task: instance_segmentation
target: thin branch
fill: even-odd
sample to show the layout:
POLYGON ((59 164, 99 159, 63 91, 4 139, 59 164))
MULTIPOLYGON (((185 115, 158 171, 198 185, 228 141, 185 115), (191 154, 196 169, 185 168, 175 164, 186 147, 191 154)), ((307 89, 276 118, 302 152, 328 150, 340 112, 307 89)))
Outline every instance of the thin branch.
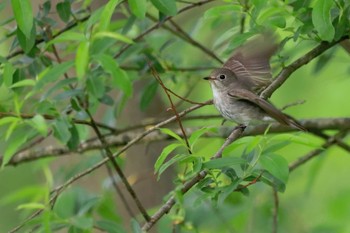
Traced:
POLYGON ((148 221, 150 220, 150 216, 148 214, 146 210, 137 196, 136 192, 133 189, 129 183, 121 168, 118 164, 114 158, 113 154, 109 148, 107 143, 105 139, 102 135, 98 127, 95 123, 94 119, 92 115, 88 109, 86 109, 86 111, 89 116, 93 130, 94 130, 100 141, 103 146, 104 150, 105 151, 108 158, 115 170, 118 174, 121 180, 125 186, 130 195, 133 199, 135 203, 145 220, 148 221))
POLYGON ((149 60, 148 63, 151 69, 153 75, 163 89, 166 94, 171 106, 171 108, 175 115, 180 128, 184 138, 189 154, 192 154, 186 133, 183 127, 183 125, 179 115, 175 107, 171 97, 169 93, 169 89, 165 86, 159 75, 152 65, 151 64, 149 60))
POLYGON ((307 64, 315 58, 330 48, 344 40, 349 38, 349 36, 345 36, 340 39, 336 41, 330 42, 321 42, 320 44, 310 51, 303 56, 296 60, 292 63, 281 70, 281 71, 273 81, 260 95, 263 98, 269 98, 275 90, 279 88, 289 77, 292 73, 301 67, 307 64))
MULTIPOLYGON (((93 150, 99 150, 103 148, 98 139, 94 138, 81 143, 75 151, 70 150, 69 148, 48 146, 44 148, 36 149, 35 148, 20 152, 13 156, 13 157, 6 166, 12 166, 48 157, 55 157, 62 156, 74 153, 82 154, 82 153, 93 150)), ((124 146, 131 142, 131 139, 138 138, 143 135, 141 139, 138 142, 142 140, 145 142, 159 141, 164 140, 172 140, 171 136, 165 135, 151 127, 151 132, 146 132, 148 133, 138 131, 134 132, 126 132, 117 136, 113 135, 109 136, 103 136, 105 137, 109 147, 119 147, 124 146)), ((320 119, 306 120, 302 121, 304 126, 309 129, 318 129, 319 131, 328 130, 346 130, 350 129, 350 118, 336 118, 332 119, 320 119)), ((263 125, 250 128, 248 126, 243 135, 246 136, 259 135, 264 134, 268 126, 263 125)), ((277 124, 272 124, 269 130, 269 133, 278 133, 295 132, 295 129, 277 124)), ((203 135, 203 137, 211 137, 220 138, 227 137, 231 131, 233 127, 221 127, 221 130, 215 134, 208 133, 203 135)), ((141 127, 142 129, 157 125, 162 127, 167 124, 162 124, 163 121, 158 123, 156 122, 151 122, 141 127)), ((349 146, 341 140, 337 139, 336 143, 342 148, 347 151, 350 152, 349 146)), ((194 116, 188 119, 199 119, 217 118, 217 115, 211 115, 209 116, 194 116)), ((187 135, 190 135, 200 128, 193 128, 187 127, 186 130, 187 135)), ((309 131, 327 140, 329 136, 325 135, 317 134, 315 130, 309 131)), ((173 130, 181 136, 181 131, 173 130)), ((169 121, 168 124, 176 120, 173 116, 172 117, 173 121, 169 121)), ((181 112, 179 116, 183 116, 181 112)))
POLYGON ((336 141, 339 141, 339 137, 341 137, 344 133, 345 132, 341 131, 340 132, 333 136, 329 137, 327 141, 323 144, 321 148, 317 148, 317 149, 311 151, 305 155, 299 158, 295 161, 289 165, 289 171, 291 172, 295 170, 298 167, 315 157, 319 155, 327 149, 338 142, 336 141))

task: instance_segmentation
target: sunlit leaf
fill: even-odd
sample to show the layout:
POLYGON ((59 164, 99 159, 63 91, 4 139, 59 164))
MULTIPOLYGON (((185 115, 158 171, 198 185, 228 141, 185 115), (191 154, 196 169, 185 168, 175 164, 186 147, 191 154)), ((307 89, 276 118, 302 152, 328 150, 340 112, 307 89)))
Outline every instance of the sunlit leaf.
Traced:
POLYGON ((333 24, 332 26, 331 10, 334 4, 334 1, 324 0, 316 0, 312 12, 312 21, 322 40, 329 41, 330 43, 333 39, 335 34, 335 30, 333 24))
POLYGON ((139 18, 144 18, 147 10, 147 1, 145 0, 128 0, 129 6, 131 10, 132 13, 139 18))
POLYGON ((161 166, 164 162, 170 153, 176 149, 177 148, 183 146, 182 144, 176 143, 175 144, 171 144, 165 147, 162 151, 162 152, 156 161, 154 166, 155 172, 156 173, 158 172, 161 166))
POLYGON ((30 38, 33 25, 33 14, 32 10, 31 1, 29 0, 11 0, 12 8, 13 9, 15 18, 19 28, 24 33, 25 37, 30 38))

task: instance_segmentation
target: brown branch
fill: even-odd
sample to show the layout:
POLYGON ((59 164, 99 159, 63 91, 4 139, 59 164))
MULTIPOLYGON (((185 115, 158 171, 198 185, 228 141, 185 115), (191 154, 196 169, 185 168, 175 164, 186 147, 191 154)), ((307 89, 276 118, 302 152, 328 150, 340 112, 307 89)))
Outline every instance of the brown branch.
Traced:
MULTIPOLYGON (((24 119, 30 119, 34 117, 35 117, 36 114, 24 113, 19 114, 8 112, 0 112, 0 119, 6 117, 18 117, 24 119)), ((96 122, 96 125, 99 127, 113 132, 117 130, 116 129, 105 124, 98 122, 96 122)), ((77 124, 88 125, 92 124, 88 121, 75 119, 73 117, 72 121, 77 124)), ((43 118, 47 120, 53 120, 57 119, 57 117, 53 115, 46 114, 42 114, 43 118)))
MULTIPOLYGON (((156 29, 159 28, 160 25, 169 20, 173 17, 169 16, 168 16, 160 22, 157 23, 133 39, 135 42, 139 41, 145 36, 156 29)), ((214 0, 202 0, 204 1, 197 2, 183 8, 179 10, 176 16, 180 15, 180 14, 193 8, 198 7, 211 2, 216 1, 214 0)), ((121 48, 119 52, 113 57, 116 58, 117 58, 121 56, 126 50, 132 46, 133 45, 129 44, 121 48)))
MULTIPOLYGON (((151 220, 147 222, 142 226, 142 230, 145 231, 149 231, 160 218, 164 215, 169 212, 176 202, 175 196, 171 196, 168 200, 151 218, 151 220)), ((216 159, 221 157, 223 151, 227 146, 240 137, 244 130, 244 127, 239 126, 234 128, 229 136, 224 143, 216 153, 211 159, 216 159)), ((207 170, 202 170, 193 178, 189 181, 185 183, 181 189, 181 192, 184 194, 188 191, 208 174, 207 170)))
MULTIPOLYGON (((15 154, 6 166, 12 166, 48 157, 54 157, 62 156, 74 153, 82 154, 82 153, 93 150, 101 150, 103 147, 97 138, 94 139, 90 139, 85 142, 82 142, 75 151, 70 150, 69 148, 63 147, 62 148, 50 146, 44 148, 36 149, 35 148, 15 154)), ((107 142, 109 147, 119 147, 124 146, 131 142, 135 138, 143 136, 138 142, 142 140, 145 142, 159 141, 164 140, 171 140, 171 136, 165 135, 151 127, 151 131, 146 133, 138 131, 134 132, 130 132, 126 131, 125 133, 117 135, 105 136, 107 142)), ((320 119, 306 120, 302 121, 304 126, 309 129, 318 129, 319 131, 328 130, 346 130, 350 129, 350 118, 336 118, 332 119, 320 119)), ((263 125, 261 126, 257 126, 253 128, 247 128, 242 136, 260 135, 264 133, 268 126, 263 125)), ((269 130, 269 133, 278 133, 295 132, 295 129, 277 124, 272 124, 269 130)), ((228 136, 232 129, 231 127, 221 127, 221 130, 216 134, 212 134, 208 133, 203 135, 203 137, 217 137, 222 138, 228 136)), ((337 139, 336 143, 342 148, 350 153, 350 147, 342 141, 337 139)), ((147 126, 157 125, 161 127, 167 124, 162 124, 163 121, 159 123, 151 122, 141 127, 142 129, 147 128, 147 126)), ((191 135, 195 131, 199 128, 186 128, 187 135, 191 135)), ((207 116, 194 116, 186 119, 207 119, 207 116)), ((314 131, 309 131, 327 140, 327 135, 316 134, 314 131)), ((210 115, 209 118, 217 118, 217 115, 210 115)), ((181 136, 181 131, 173 130, 181 136)), ((172 117, 173 121, 169 121, 168 124, 176 120, 172 117)), ((183 116, 181 112, 179 116, 183 116)))
POLYGON ((336 41, 330 42, 321 42, 320 44, 310 51, 303 56, 296 60, 294 62, 282 69, 275 79, 273 81, 260 95, 263 98, 269 98, 275 90, 276 90, 288 79, 291 74, 301 67, 307 64, 315 58, 330 48, 344 40, 349 38, 349 36, 345 36, 340 39, 336 41))
POLYGON ((175 107, 171 97, 169 93, 169 90, 165 85, 161 79, 159 75, 152 65, 151 64, 149 60, 148 63, 151 69, 153 75, 163 89, 166 94, 171 106, 171 108, 174 113, 176 117, 176 121, 177 121, 183 135, 189 154, 192 154, 188 140, 188 138, 184 129, 182 122, 178 113, 175 107))
POLYGON ((130 195, 133 199, 137 207, 146 221, 150 221, 150 217, 141 202, 136 193, 131 186, 128 181, 121 168, 118 164, 114 158, 112 151, 109 149, 107 141, 105 139, 101 133, 98 127, 95 123, 94 119, 92 115, 88 109, 86 109, 86 111, 90 119, 92 128, 98 137, 110 162, 122 181, 130 195))
POLYGON ((328 137, 327 141, 323 144, 321 148, 317 148, 317 149, 311 151, 305 155, 299 158, 295 161, 289 165, 289 171, 291 172, 295 170, 298 167, 315 157, 319 155, 327 149, 335 144, 339 141, 339 137, 341 137, 344 135, 344 131, 341 131, 334 136, 328 137))

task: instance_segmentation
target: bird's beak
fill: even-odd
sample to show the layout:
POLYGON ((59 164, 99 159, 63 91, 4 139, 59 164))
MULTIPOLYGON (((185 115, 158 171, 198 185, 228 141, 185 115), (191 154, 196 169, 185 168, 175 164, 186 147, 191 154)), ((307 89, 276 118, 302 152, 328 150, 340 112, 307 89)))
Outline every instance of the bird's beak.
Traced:
POLYGON ((214 80, 214 78, 210 77, 205 77, 202 79, 209 80, 214 80))

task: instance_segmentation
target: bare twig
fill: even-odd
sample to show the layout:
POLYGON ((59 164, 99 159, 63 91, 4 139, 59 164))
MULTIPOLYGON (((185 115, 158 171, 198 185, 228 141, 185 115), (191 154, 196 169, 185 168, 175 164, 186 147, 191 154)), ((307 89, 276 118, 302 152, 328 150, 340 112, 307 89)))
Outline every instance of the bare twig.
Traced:
POLYGON ((305 155, 299 158, 294 162, 289 165, 289 171, 291 172, 295 170, 296 168, 310 160, 315 157, 319 155, 331 146, 337 143, 338 140, 339 142, 339 137, 343 136, 344 132, 342 131, 333 136, 329 137, 328 137, 327 141, 323 144, 321 148, 317 148, 317 149, 311 151, 305 155))
POLYGON ((128 181, 121 168, 118 164, 114 158, 113 154, 109 148, 107 143, 105 139, 102 135, 98 128, 98 127, 95 123, 94 119, 92 115, 88 109, 86 109, 86 111, 89 116, 91 123, 91 125, 99 139, 102 144, 108 158, 117 173, 125 186, 127 190, 133 199, 136 205, 140 211, 145 220, 148 221, 150 220, 150 216, 148 214, 146 210, 143 206, 136 193, 131 186, 128 181))
POLYGON ((152 65, 151 64, 149 60, 148 62, 150 67, 153 75, 163 89, 166 94, 171 106, 171 108, 175 115, 180 128, 184 138, 187 148, 189 153, 192 154, 186 133, 183 127, 183 125, 179 115, 176 109, 169 93, 170 92, 169 90, 164 84, 159 75, 152 65))

